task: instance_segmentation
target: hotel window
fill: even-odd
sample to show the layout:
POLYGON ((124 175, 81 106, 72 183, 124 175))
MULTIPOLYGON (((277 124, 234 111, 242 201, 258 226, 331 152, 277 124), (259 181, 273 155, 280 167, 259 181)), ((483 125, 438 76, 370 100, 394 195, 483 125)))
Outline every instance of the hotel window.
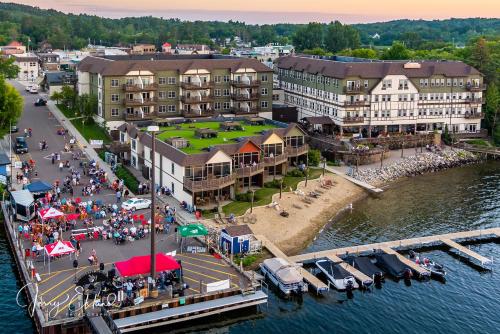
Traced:
POLYGON ((445 79, 443 78, 441 79, 440 80, 441 86, 445 86, 445 79))
POLYGON ((159 85, 165 85, 167 82, 166 78, 164 77, 159 77, 158 81, 159 85))
POLYGON ((168 84, 171 85, 175 85, 176 83, 176 77, 168 77, 168 84))
POLYGON ((264 82, 268 82, 268 76, 267 74, 263 74, 261 77, 261 81, 264 82))
POLYGON ((167 106, 165 105, 160 105, 158 108, 158 112, 160 113, 164 113, 167 112, 167 106))
POLYGON ((261 107, 263 108, 267 108, 268 106, 268 102, 266 101, 261 101, 261 107))
POLYGON ((458 83, 458 81, 455 77, 453 80, 453 86, 456 87, 458 83))
POLYGON ((174 105, 168 105, 168 111, 171 112, 176 112, 176 106, 174 105))
POLYGON ((223 92, 223 96, 229 96, 230 94, 229 89, 224 89, 223 92))
POLYGON ((224 102, 223 105, 223 109, 227 110, 230 109, 230 103, 228 102, 224 102))
POLYGON ((221 89, 215 89, 214 92, 214 96, 219 97, 221 96, 221 89))
POLYGON ((126 84, 129 85, 133 85, 134 83, 134 79, 132 78, 127 78, 126 80, 126 84))
POLYGON ((119 98, 119 95, 117 94, 112 94, 111 97, 111 101, 114 102, 118 102, 119 98))
POLYGON ((167 96, 166 91, 159 91, 158 94, 159 99, 166 99, 167 96))
POLYGON ((370 81, 366 80, 364 82, 364 88, 368 88, 369 84, 369 82, 370 81))
POLYGON ((450 87, 452 85, 452 81, 449 77, 446 81, 447 82, 447 86, 450 87))
POLYGON ((230 76, 229 75, 225 75, 223 78, 224 82, 230 82, 230 76))
POLYGON ((214 109, 216 110, 220 110, 221 108, 221 103, 219 102, 215 102, 214 105, 214 109))
POLYGON ((459 86, 462 87, 463 87, 464 83, 464 81, 465 80, 461 79, 459 81, 459 86))
POLYGON ((222 81, 222 76, 218 75, 220 76, 214 76, 214 82, 217 83, 221 83, 222 81))
POLYGON ((118 87, 119 85, 119 80, 117 79, 112 79, 111 82, 111 87, 118 87))
POLYGON ((264 96, 266 96, 268 93, 268 89, 266 88, 262 88, 261 90, 261 94, 264 96))
POLYGON ((131 145, 133 150, 136 150, 136 140, 135 139, 131 139, 131 145))
POLYGON ((171 99, 175 98, 176 96, 176 92, 174 91, 168 91, 168 98, 171 99))
POLYGON ((146 115, 150 113, 150 107, 148 106, 143 106, 142 109, 144 114, 146 115))
POLYGON ((119 109, 115 108, 112 108, 111 111, 111 116, 119 116, 119 109))
POLYGON ((431 79, 431 87, 434 87, 435 85, 435 79, 431 79))

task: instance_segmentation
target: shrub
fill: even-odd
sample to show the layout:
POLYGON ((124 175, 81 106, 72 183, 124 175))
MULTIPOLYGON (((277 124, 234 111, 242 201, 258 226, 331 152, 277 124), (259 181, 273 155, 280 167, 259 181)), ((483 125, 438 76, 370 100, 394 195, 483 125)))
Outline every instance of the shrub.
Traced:
POLYGON ((294 177, 305 177, 305 172, 301 170, 297 169, 296 169, 289 171, 287 174, 287 176, 294 177))
POLYGON ((318 166, 320 162, 321 157, 320 152, 321 151, 317 150, 311 149, 313 150, 309 150, 308 157, 308 165, 311 166, 318 166))
POLYGON ((264 184, 264 187, 267 188, 278 188, 278 189, 280 188, 281 180, 276 179, 274 180, 273 180, 264 184))
POLYGON ((118 178, 123 179, 126 186, 128 188, 134 193, 137 193, 138 189, 139 182, 135 177, 128 169, 123 166, 119 165, 116 169, 115 173, 118 178))

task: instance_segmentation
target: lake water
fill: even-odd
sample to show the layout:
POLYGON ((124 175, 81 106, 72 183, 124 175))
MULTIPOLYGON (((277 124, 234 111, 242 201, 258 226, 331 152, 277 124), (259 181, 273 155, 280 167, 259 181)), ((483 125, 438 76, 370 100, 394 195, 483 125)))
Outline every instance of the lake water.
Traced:
MULTIPOLYGON (((224 317, 208 323, 198 323, 201 327, 185 332, 234 333, 260 332, 265 333, 381 333, 500 333, 500 246, 494 242, 472 246, 472 249, 483 255, 496 258, 492 272, 478 270, 446 252, 437 249, 424 254, 445 265, 448 275, 446 284, 435 281, 422 282, 412 281, 411 286, 387 279, 382 289, 365 292, 355 291, 353 299, 347 299, 346 294, 332 291, 320 298, 308 293, 300 300, 282 300, 271 293, 268 307, 261 307, 262 314, 247 316, 234 324, 224 317)), ((483 164, 463 167, 402 181, 387 189, 380 198, 369 198, 355 205, 353 211, 329 225, 305 252, 374 242, 466 230, 500 226, 500 162, 491 162, 483 164)), ((0 292, 3 297, 0 301, 0 332, 11 333, 32 333, 32 325, 26 314, 19 310, 14 301, 17 288, 12 261, 5 242, 0 241, 0 292)))

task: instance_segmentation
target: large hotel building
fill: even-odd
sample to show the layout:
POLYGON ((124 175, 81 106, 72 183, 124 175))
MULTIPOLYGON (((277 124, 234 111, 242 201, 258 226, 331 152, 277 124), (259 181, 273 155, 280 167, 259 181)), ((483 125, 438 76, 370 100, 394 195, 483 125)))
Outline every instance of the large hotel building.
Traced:
POLYGON ((482 75, 474 68, 461 62, 455 61, 362 61, 355 59, 329 60, 298 56, 286 56, 278 59, 275 68, 276 85, 285 90, 285 103, 298 108, 299 118, 329 115, 335 124, 338 134, 360 133, 366 136, 375 136, 381 133, 402 132, 427 132, 447 128, 456 133, 474 133, 479 131, 482 115, 483 92, 484 88, 482 75))
POLYGON ((105 120, 110 128, 115 128, 127 121, 153 120, 158 118, 179 117, 209 117, 218 114, 232 114, 238 116, 253 115, 263 112, 271 112, 272 106, 273 71, 256 60, 214 55, 192 55, 184 56, 176 55, 155 54, 151 55, 85 57, 78 66, 78 94, 90 94, 98 97, 98 118, 105 120))

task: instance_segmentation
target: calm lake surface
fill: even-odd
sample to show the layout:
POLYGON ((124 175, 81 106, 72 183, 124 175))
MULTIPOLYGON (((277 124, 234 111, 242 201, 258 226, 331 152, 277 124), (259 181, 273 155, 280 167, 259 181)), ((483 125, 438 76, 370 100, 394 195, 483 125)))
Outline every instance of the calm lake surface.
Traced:
MULTIPOLYGON (((300 300, 283 300, 271 293, 268 307, 263 307, 260 315, 243 316, 238 323, 222 318, 208 324, 201 322, 199 328, 180 332, 218 333, 341 333, 500 333, 500 245, 492 242, 471 247, 482 255, 494 257, 493 272, 478 270, 446 252, 439 250, 428 251, 425 255, 440 263, 444 264, 448 273, 448 280, 444 284, 437 281, 422 282, 412 281, 411 286, 388 279, 380 290, 376 289, 370 292, 355 291, 353 299, 347 299, 346 294, 333 291, 320 298, 308 293, 300 300)), ((463 167, 402 181, 387 189, 380 198, 368 198, 354 205, 353 211, 327 227, 305 252, 374 242, 481 228, 496 227, 500 225, 500 162, 490 162, 483 164, 463 167)), ((29 333, 33 331, 30 319, 15 303, 17 287, 12 259, 3 236, 0 242, 0 291, 2 298, 0 302, 0 333, 29 333)))

